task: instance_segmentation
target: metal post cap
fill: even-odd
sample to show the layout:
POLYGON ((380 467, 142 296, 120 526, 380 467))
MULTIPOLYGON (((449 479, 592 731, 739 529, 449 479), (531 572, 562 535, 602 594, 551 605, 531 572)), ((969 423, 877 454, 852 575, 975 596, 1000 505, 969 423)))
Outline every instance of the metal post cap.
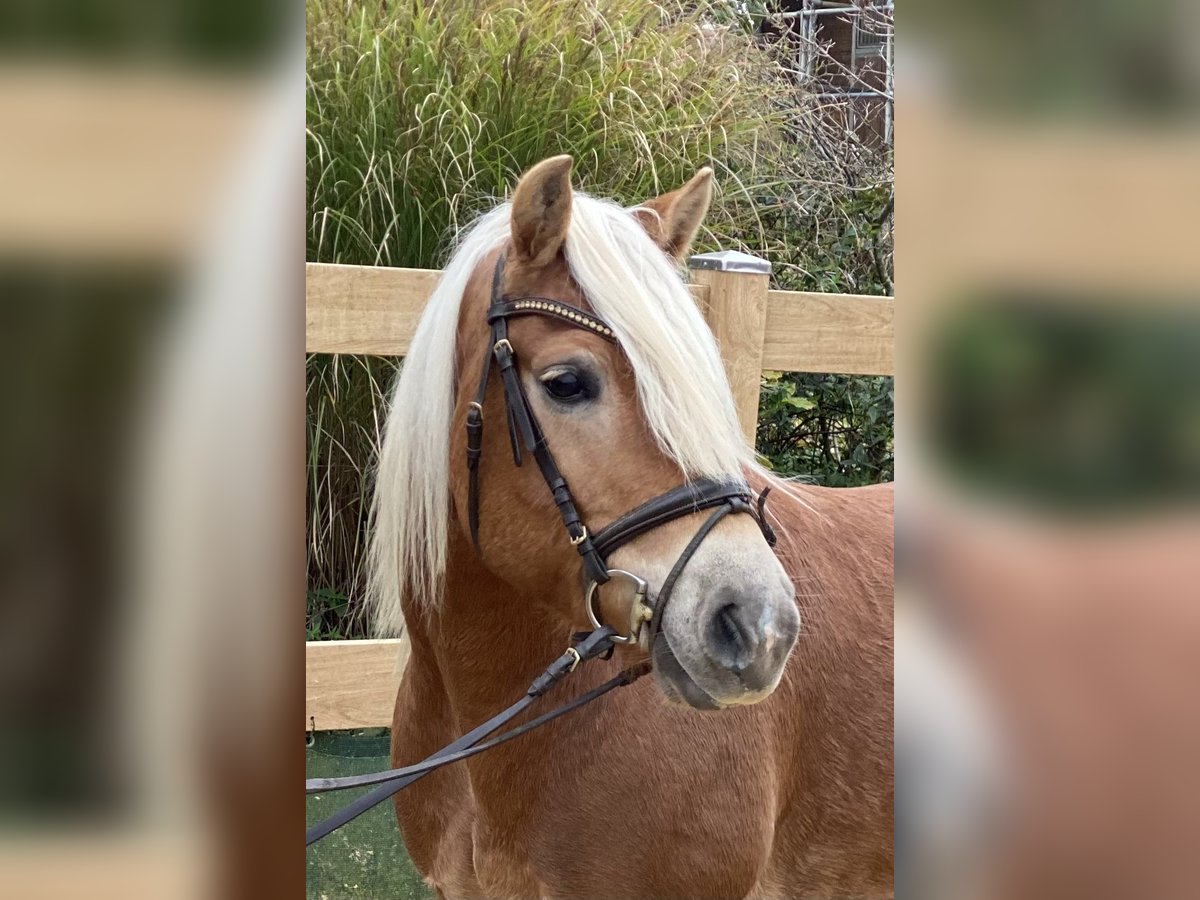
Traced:
POLYGON ((772 270, 771 263, 766 260, 735 250, 720 251, 694 255, 688 259, 688 268, 692 269, 761 274, 769 274, 772 270))

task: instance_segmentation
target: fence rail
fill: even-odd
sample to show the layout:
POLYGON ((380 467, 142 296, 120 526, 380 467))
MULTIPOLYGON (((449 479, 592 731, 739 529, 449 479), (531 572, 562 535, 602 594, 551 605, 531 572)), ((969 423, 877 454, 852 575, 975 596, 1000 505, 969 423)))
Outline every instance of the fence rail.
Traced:
MULTIPOLYGON (((434 270, 312 264, 307 265, 306 348, 309 352, 398 356, 407 352, 416 324, 440 273, 434 270)), ((769 370, 855 374, 892 374, 892 298, 873 296, 767 290, 761 366, 769 370)), ((708 309, 709 285, 692 285, 693 296, 702 307, 708 309)))
POLYGON ((306 728, 318 730, 337 730, 391 725, 393 706, 401 674, 408 655, 408 642, 404 640, 349 640, 306 642, 306 728))
MULTIPOLYGON (((721 350, 743 430, 752 440, 757 418, 760 379, 763 370, 872 375, 893 375, 893 298, 885 297, 769 290, 769 265, 753 257, 730 251, 693 257, 689 262, 693 278, 692 293, 713 330, 721 350)), ((306 275, 306 350, 310 352, 401 356, 407 351, 423 309, 441 274, 436 270, 309 264, 306 275)), ((306 646, 306 729, 331 730, 390 725, 394 698, 407 651, 406 641, 368 641, 309 642, 306 646)))

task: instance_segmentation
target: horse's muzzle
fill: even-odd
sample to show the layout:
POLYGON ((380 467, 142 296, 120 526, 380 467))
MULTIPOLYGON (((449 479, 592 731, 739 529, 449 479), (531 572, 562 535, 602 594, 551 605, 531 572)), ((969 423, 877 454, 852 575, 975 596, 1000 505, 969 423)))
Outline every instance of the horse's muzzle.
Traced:
POLYGON ((694 613, 683 622, 671 622, 658 636, 653 649, 653 657, 660 684, 669 698, 682 700, 695 708, 706 709, 757 702, 767 697, 778 683, 788 656, 798 636, 800 619, 791 589, 785 597, 778 594, 743 594, 725 585, 694 606, 694 613))

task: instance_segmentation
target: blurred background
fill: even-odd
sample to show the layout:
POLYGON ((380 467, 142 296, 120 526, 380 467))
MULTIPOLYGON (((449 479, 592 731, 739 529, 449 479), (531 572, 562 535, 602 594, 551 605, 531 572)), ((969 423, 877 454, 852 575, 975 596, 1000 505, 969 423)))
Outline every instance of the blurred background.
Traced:
POLYGON ((280 856, 291 835, 278 822, 301 819, 299 760, 290 779, 280 768, 272 736, 299 718, 301 665, 284 623, 302 588, 300 469, 302 314, 301 15, 262 2, 95 2, 0 4, 0 326, 5 414, 0 495, 0 894, 17 897, 275 896, 288 873, 299 886, 298 852, 280 856))
POLYGON ((1197 4, 1184 2, 987 4, 926 2, 903 6, 898 68, 897 417, 897 896, 1062 898, 1187 897, 1197 892, 1189 847, 1200 832, 1196 688, 1200 678, 1200 289, 1197 285, 1195 203, 1200 196, 1200 69, 1197 4))

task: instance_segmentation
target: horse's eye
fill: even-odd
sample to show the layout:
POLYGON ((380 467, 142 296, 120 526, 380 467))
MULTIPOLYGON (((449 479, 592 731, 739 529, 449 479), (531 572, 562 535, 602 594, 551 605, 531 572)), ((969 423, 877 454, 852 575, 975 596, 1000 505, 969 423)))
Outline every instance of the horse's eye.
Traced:
POLYGON ((576 373, 572 371, 562 371, 542 381, 547 392, 554 398, 561 401, 572 401, 580 399, 586 396, 587 390, 584 380, 576 373))

